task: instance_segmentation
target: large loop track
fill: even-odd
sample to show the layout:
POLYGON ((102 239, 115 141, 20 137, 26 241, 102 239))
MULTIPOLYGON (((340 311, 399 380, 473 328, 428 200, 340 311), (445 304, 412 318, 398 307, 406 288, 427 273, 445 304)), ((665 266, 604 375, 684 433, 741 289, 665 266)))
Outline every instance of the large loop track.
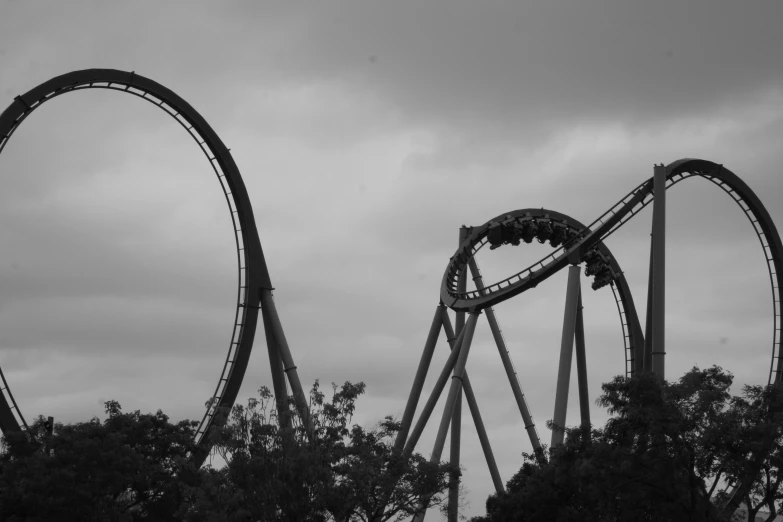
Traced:
MULTIPOLYGON (((202 449, 194 459, 204 462, 209 445, 206 435, 211 427, 223 421, 225 417, 215 414, 220 410, 230 409, 235 401, 247 367, 257 324, 259 305, 259 288, 272 288, 256 227, 250 200, 237 166, 225 145, 205 120, 191 105, 167 88, 149 79, 131 72, 107 69, 91 69, 73 72, 56 77, 15 98, 14 102, 0 115, 0 153, 17 128, 33 111, 52 98, 70 92, 87 89, 108 89, 134 95, 157 106, 178 122, 195 140, 209 161, 219 181, 228 205, 233 225, 237 254, 238 280, 237 304, 233 329, 228 351, 216 389, 198 428, 196 441, 202 449)), ((7 383, 1 369, 2 391, 0 398, 0 429, 5 432, 26 428, 27 424, 7 383)))

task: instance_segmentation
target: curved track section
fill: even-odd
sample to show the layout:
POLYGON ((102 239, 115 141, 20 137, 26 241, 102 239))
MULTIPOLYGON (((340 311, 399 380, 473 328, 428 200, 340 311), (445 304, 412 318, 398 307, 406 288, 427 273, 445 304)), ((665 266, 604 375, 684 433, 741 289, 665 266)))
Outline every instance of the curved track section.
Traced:
MULTIPOLYGON (((196 441, 205 451, 194 457, 201 464, 208 454, 209 445, 205 436, 210 427, 221 422, 221 416, 215 415, 220 408, 231 408, 236 398, 247 367, 257 324, 259 305, 259 288, 272 288, 248 195, 238 168, 226 146, 200 114, 188 103, 166 87, 135 73, 109 69, 90 69, 73 72, 56 77, 15 98, 14 102, 0 115, 0 153, 18 127, 32 112, 45 102, 59 95, 83 89, 109 89, 134 95, 157 106, 172 117, 192 136, 208 159, 219 181, 231 214, 237 251, 238 281, 237 305, 232 335, 226 359, 216 389, 198 428, 196 441)), ((2 388, 0 395, 0 428, 4 432, 23 429, 27 426, 1 370, 2 388)))
MULTIPOLYGON (((479 227, 475 227, 473 231, 478 233, 472 256, 489 243, 491 250, 507 244, 518 245, 522 242, 531 243, 535 238, 540 243, 548 242, 554 247, 585 234, 587 229, 581 222, 567 215, 551 210, 540 208, 529 208, 506 213, 496 217, 479 227)), ((595 276, 592 288, 597 289, 608 285, 612 288, 619 314, 623 333, 626 368, 626 375, 630 377, 636 369, 635 361, 637 354, 641 354, 644 344, 643 331, 640 324, 630 289, 619 264, 604 243, 599 242, 585 252, 584 259, 587 264, 586 276, 595 276)))
MULTIPOLYGON (((653 200, 653 181, 651 177, 632 191, 604 214, 576 235, 565 239, 565 243, 552 253, 534 264, 504 280, 486 287, 485 291, 458 292, 456 283, 462 271, 466 269, 468 259, 490 241, 490 229, 502 224, 503 216, 474 229, 473 233, 464 241, 450 261, 443 278, 441 288, 441 298, 446 305, 456 311, 480 310, 497 304, 536 286, 569 264, 587 261, 590 253, 596 245, 603 241, 628 221, 653 200)), ((733 198, 747 216, 763 248, 771 283, 774 315, 772 359, 768 383, 777 382, 783 369, 783 361, 780 356, 780 288, 783 283, 783 245, 775 225, 764 206, 752 190, 737 176, 722 166, 706 160, 682 159, 667 165, 666 189, 685 179, 692 177, 702 177, 717 185, 733 198)))
MULTIPOLYGON (((534 287, 567 265, 586 261, 592 249, 626 223, 653 200, 653 177, 638 186, 611 208, 578 234, 565 238, 563 246, 538 262, 504 280, 489 286, 484 291, 457 292, 457 283, 470 258, 490 240, 490 228, 499 224, 497 218, 476 229, 460 246, 450 261, 442 280, 440 300, 455 311, 475 311, 494 305, 534 287)), ((780 289, 783 282, 783 243, 770 215, 755 193, 736 175, 721 165, 705 160, 685 158, 674 162, 666 167, 666 190, 687 178, 701 177, 715 184, 727 193, 741 208, 750 222, 762 246, 770 278, 773 306, 773 339, 768 384, 783 387, 783 362, 780 351, 781 324, 780 289)), ((733 488, 727 511, 734 512, 753 482, 774 441, 774 434, 770 431, 761 444, 762 449, 748 459, 752 464, 743 480, 733 488)), ((768 413, 770 418, 783 410, 783 404, 771 404, 768 413)))

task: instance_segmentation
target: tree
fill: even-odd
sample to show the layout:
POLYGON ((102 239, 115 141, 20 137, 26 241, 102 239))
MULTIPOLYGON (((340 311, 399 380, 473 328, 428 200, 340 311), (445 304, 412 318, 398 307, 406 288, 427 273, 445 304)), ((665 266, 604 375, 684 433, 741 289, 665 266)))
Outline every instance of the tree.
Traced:
MULTIPOLYGON (((474 521, 549 520, 717 520, 724 518, 715 506, 726 500, 726 491, 717 487, 721 478, 730 483, 740 479, 749 467, 748 456, 758 449, 759 433, 768 428, 766 415, 775 387, 745 387, 744 391, 749 400, 727 394, 734 378, 718 366, 705 370, 694 368, 675 383, 666 383, 650 373, 628 378, 618 377, 602 386, 604 393, 596 402, 614 414, 603 429, 566 428, 566 443, 552 450, 549 463, 543 463, 526 453, 522 469, 509 481, 505 495, 491 495, 487 502, 487 515, 474 521)), ((774 513, 774 503, 779 499, 781 442, 778 438, 746 502, 754 514, 763 503, 774 513)), ((559 429, 549 422, 550 429, 559 429)))
MULTIPOLYGON (((775 430, 776 435, 771 449, 763 461, 750 490, 742 499, 747 507, 747 520, 753 520, 762 507, 766 507, 770 514, 768 520, 774 520, 780 510, 780 501, 783 500, 781 464, 783 464, 783 433, 781 429, 780 414, 776 414, 770 419, 768 414, 770 405, 781 398, 781 389, 774 386, 747 386, 743 387, 743 397, 732 397, 730 409, 726 412, 727 422, 722 426, 724 439, 732 441, 725 455, 721 469, 729 483, 733 484, 742 478, 746 471, 747 457, 755 452, 765 450, 761 446, 763 435, 768 428, 775 430)), ((725 491, 720 491, 717 496, 717 502, 720 506, 729 498, 725 491)))
POLYGON ((88 422, 64 425, 55 423, 51 437, 47 432, 44 418, 40 415, 27 431, 4 434, 0 461, 0 520, 76 520, 93 521, 171 520, 175 512, 183 478, 196 471, 189 468, 187 456, 194 448, 195 422, 183 421, 173 425, 160 410, 156 414, 122 413, 119 403, 110 400, 105 404, 108 417, 102 422, 95 418, 88 422))
MULTIPOLYGON (((444 503, 442 492, 446 490, 451 467, 444 464, 431 464, 419 455, 403 458, 393 453, 393 438, 400 428, 400 424, 388 416, 375 429, 367 430, 355 425, 349 429, 357 397, 364 393, 365 385, 346 382, 339 390, 333 383, 332 401, 325 401, 317 380, 310 393, 310 417, 313 424, 312 438, 296 415, 291 431, 281 429, 275 410, 269 410, 274 401, 268 387, 259 389, 260 399, 249 399, 247 407, 235 405, 224 428, 213 431, 214 451, 228 463, 222 469, 208 471, 202 486, 191 490, 184 518, 192 522, 222 519, 233 520, 343 521, 362 520, 400 520, 415 513, 420 502, 431 495, 435 495, 427 506, 444 503), (388 504, 384 502, 383 493, 392 490, 388 504)), ((294 412, 293 397, 288 398, 289 411, 294 412)))

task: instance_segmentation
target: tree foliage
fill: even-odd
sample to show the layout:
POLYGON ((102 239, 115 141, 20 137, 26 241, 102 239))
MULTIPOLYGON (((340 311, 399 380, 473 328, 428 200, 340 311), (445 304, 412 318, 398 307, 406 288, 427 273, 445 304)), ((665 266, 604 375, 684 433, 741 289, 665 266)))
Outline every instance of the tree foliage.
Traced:
MULTIPOLYGON (((401 426, 389 416, 375 428, 368 430, 356 425, 349 428, 357 399, 364 391, 364 384, 345 383, 340 389, 334 383, 331 401, 326 401, 317 380, 310 393, 310 418, 313 425, 312 433, 296 418, 290 431, 281 428, 276 413, 271 407, 275 401, 266 386, 259 389, 260 399, 250 399, 247 407, 235 405, 225 427, 214 432, 215 452, 228 463, 222 470, 208 472, 208 486, 197 490, 186 519, 194 521, 221 519, 240 512, 235 520, 345 521, 352 520, 400 520, 415 513, 419 503, 430 495, 435 495, 427 505, 443 503, 443 492, 447 487, 450 467, 443 464, 431 464, 418 454, 405 459, 393 453, 393 438, 401 426), (383 493, 392 490, 388 504, 383 504, 383 493)), ((293 409, 293 399, 289 397, 289 407, 293 409)))
MULTIPOLYGON (((124 413, 115 401, 105 403, 107 419, 71 424, 56 424, 50 436, 43 417, 39 417, 27 431, 5 434, 0 455, 0 520, 19 521, 69 520, 110 522, 153 521, 311 521, 400 520, 414 513, 422 499, 435 495, 429 505, 442 503, 451 468, 444 464, 431 464, 418 454, 404 459, 392 451, 393 439, 401 426, 389 416, 370 431, 351 423, 357 397, 364 392, 364 384, 345 383, 339 390, 334 384, 332 399, 327 402, 316 381, 310 395, 312 430, 306 429, 295 414, 290 429, 281 429, 274 411, 269 411, 274 398, 264 386, 258 399, 249 399, 247 407, 235 405, 224 427, 213 430, 214 452, 225 460, 224 467, 196 469, 189 457, 197 450, 194 439, 197 422, 183 421, 173 425, 160 410, 156 414, 124 413), (387 504, 382 503, 383 493, 393 491, 387 504)), ((293 397, 286 398, 290 414, 294 412, 293 397)))
MULTIPOLYGON (((710 521, 723 519, 718 507, 727 499, 726 488, 719 488, 720 481, 730 484, 737 481, 748 468, 748 456, 759 449, 759 435, 767 426, 766 412, 776 387, 744 387, 744 397, 731 397, 728 392, 734 378, 717 366, 704 370, 694 368, 675 383, 667 383, 648 373, 630 379, 618 377, 602 386, 604 393, 596 402, 614 415, 602 429, 566 428, 566 442, 551 451, 549 462, 543 462, 525 453, 523 466, 509 482, 505 494, 491 496, 487 501, 487 516, 472 519, 478 521, 555 520, 679 520, 710 521)), ((781 441, 778 437, 746 502, 750 506, 768 505, 774 513, 774 502, 780 499, 778 472, 781 460, 781 441)), ((550 429, 563 429, 549 422, 550 429)))
POLYGON ((188 472, 188 454, 194 449, 193 438, 197 423, 184 421, 172 425, 160 410, 156 414, 122 413, 119 403, 111 401, 105 403, 107 418, 102 422, 95 418, 88 422, 66 425, 55 423, 51 437, 47 432, 44 417, 39 417, 26 432, 5 433, 0 458, 0 520, 19 521, 82 520, 94 521, 171 520, 177 508, 176 503, 188 472))
MULTIPOLYGON (((726 421, 722 426, 721 437, 729 442, 722 466, 717 470, 724 473, 729 484, 735 483, 746 474, 747 458, 756 452, 763 451, 762 442, 765 431, 770 427, 775 433, 775 441, 756 475, 753 485, 748 493, 741 500, 745 503, 749 520, 754 520, 757 513, 764 507, 769 513, 768 520, 774 520, 781 509, 780 501, 783 500, 781 465, 783 461, 783 426, 779 413, 774 414, 770 420, 768 413, 770 404, 780 401, 782 390, 773 386, 743 386, 743 397, 731 397, 730 407, 726 414, 726 421)), ((725 491, 719 491, 716 496, 720 505, 728 498, 725 491)))

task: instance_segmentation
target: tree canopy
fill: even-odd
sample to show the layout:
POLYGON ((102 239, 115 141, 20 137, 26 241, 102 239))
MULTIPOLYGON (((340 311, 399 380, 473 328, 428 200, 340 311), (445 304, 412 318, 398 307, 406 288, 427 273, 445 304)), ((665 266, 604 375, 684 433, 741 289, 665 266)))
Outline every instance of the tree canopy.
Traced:
MULTIPOLYGON (((298 419, 292 396, 284 401, 291 424, 279 423, 274 398, 265 386, 248 403, 223 412, 225 425, 210 432, 214 456, 226 464, 196 469, 189 457, 195 452, 196 421, 171 422, 160 410, 156 414, 125 413, 115 401, 105 402, 106 419, 70 424, 56 423, 50 430, 41 416, 26 431, 4 434, 0 451, 0 520, 169 521, 398 521, 412 517, 423 503, 445 507, 445 494, 452 470, 446 463, 430 463, 418 453, 406 458, 393 450, 393 440, 401 426, 388 416, 369 430, 352 423, 358 397, 364 393, 364 383, 334 385, 328 400, 316 382, 310 393, 310 426, 298 419)), ((764 432, 774 432, 775 440, 745 499, 749 521, 764 507, 772 521, 780 510, 783 454, 783 439, 780 415, 769 417, 770 406, 780 399, 780 388, 773 386, 745 386, 741 397, 728 394, 734 376, 717 366, 704 370, 694 368, 673 384, 646 373, 630 379, 620 376, 602 386, 604 394, 595 401, 613 415, 603 428, 548 426, 566 431, 565 443, 542 455, 523 454, 524 464, 508 483, 506 493, 488 497, 486 516, 472 519, 476 522, 556 520, 603 521, 642 520, 721 521, 720 507, 726 503, 728 490, 748 473, 750 456, 758 453, 764 432)))
MULTIPOLYGON (((775 387, 744 387, 744 397, 731 397, 728 392, 734 377, 715 366, 704 371, 695 367, 675 383, 668 383, 649 373, 630 378, 618 377, 602 386, 604 393, 596 402, 615 415, 600 429, 566 428, 566 443, 551 450, 549 461, 543 463, 525 453, 523 466, 508 483, 506 494, 489 496, 486 516, 473 518, 475 522, 530 520, 677 520, 710 521, 723 519, 718 508, 727 498, 726 487, 719 488, 720 479, 729 484, 736 482, 747 470, 749 454, 758 449, 759 436, 768 424, 766 413, 772 395, 777 392, 775 387)), ((778 437, 746 502, 751 508, 751 518, 764 503, 775 513, 774 501, 780 499, 778 475, 781 441, 778 427, 778 437)), ((549 422, 550 429, 563 429, 549 422)))
MULTIPOLYGON (((435 495, 426 505, 443 504, 443 492, 448 486, 449 466, 441 463, 431 464, 418 454, 405 458, 393 452, 393 440, 401 425, 388 416, 375 428, 367 430, 357 425, 349 426, 357 397, 364 392, 364 384, 345 383, 340 389, 334 383, 331 401, 326 401, 317 381, 310 392, 312 433, 297 419, 290 431, 282 429, 273 408, 274 400, 269 390, 263 386, 259 391, 260 400, 251 399, 246 407, 235 405, 226 427, 214 432, 215 451, 229 463, 223 469, 208 471, 208 486, 198 491, 189 520, 207 520, 237 512, 240 508, 248 513, 248 520, 334 521, 363 520, 401 520, 415 513, 420 503, 430 495, 435 495), (384 492, 393 491, 388 503, 384 503, 384 492)), ((288 406, 294 407, 292 398, 288 406)))
POLYGON ((105 402, 107 417, 103 423, 96 419, 74 424, 55 424, 51 436, 46 428, 44 418, 40 417, 24 432, 14 432, 3 435, 3 450, 0 454, 0 520, 27 521, 76 520, 93 521, 170 520, 176 510, 173 504, 179 496, 188 466, 188 455, 195 447, 193 441, 197 422, 184 421, 174 424, 160 410, 155 414, 123 413, 117 401, 105 402))
MULTIPOLYGON (((194 440, 197 421, 171 422, 160 410, 155 414, 123 413, 117 401, 105 402, 107 418, 72 424, 55 424, 50 432, 41 416, 26 431, 4 434, 0 456, 0 520, 21 521, 79 520, 84 521, 280 521, 340 521, 371 520, 396 521, 411 516, 423 500, 432 497, 427 506, 443 503, 451 469, 447 464, 430 463, 417 453, 405 459, 393 451, 393 439, 401 425, 390 416, 370 430, 351 424, 357 398, 365 391, 364 383, 333 385, 332 400, 326 400, 316 381, 310 393, 311 431, 293 414, 291 429, 282 429, 271 406, 275 401, 266 386, 259 389, 260 397, 249 399, 247 406, 237 405, 227 414, 225 426, 212 430, 213 454, 226 462, 222 467, 205 466, 197 470, 189 457, 197 449, 194 440), (382 501, 390 490, 388 504, 382 501)), ((292 396, 286 398, 292 414, 295 410, 292 396)))

